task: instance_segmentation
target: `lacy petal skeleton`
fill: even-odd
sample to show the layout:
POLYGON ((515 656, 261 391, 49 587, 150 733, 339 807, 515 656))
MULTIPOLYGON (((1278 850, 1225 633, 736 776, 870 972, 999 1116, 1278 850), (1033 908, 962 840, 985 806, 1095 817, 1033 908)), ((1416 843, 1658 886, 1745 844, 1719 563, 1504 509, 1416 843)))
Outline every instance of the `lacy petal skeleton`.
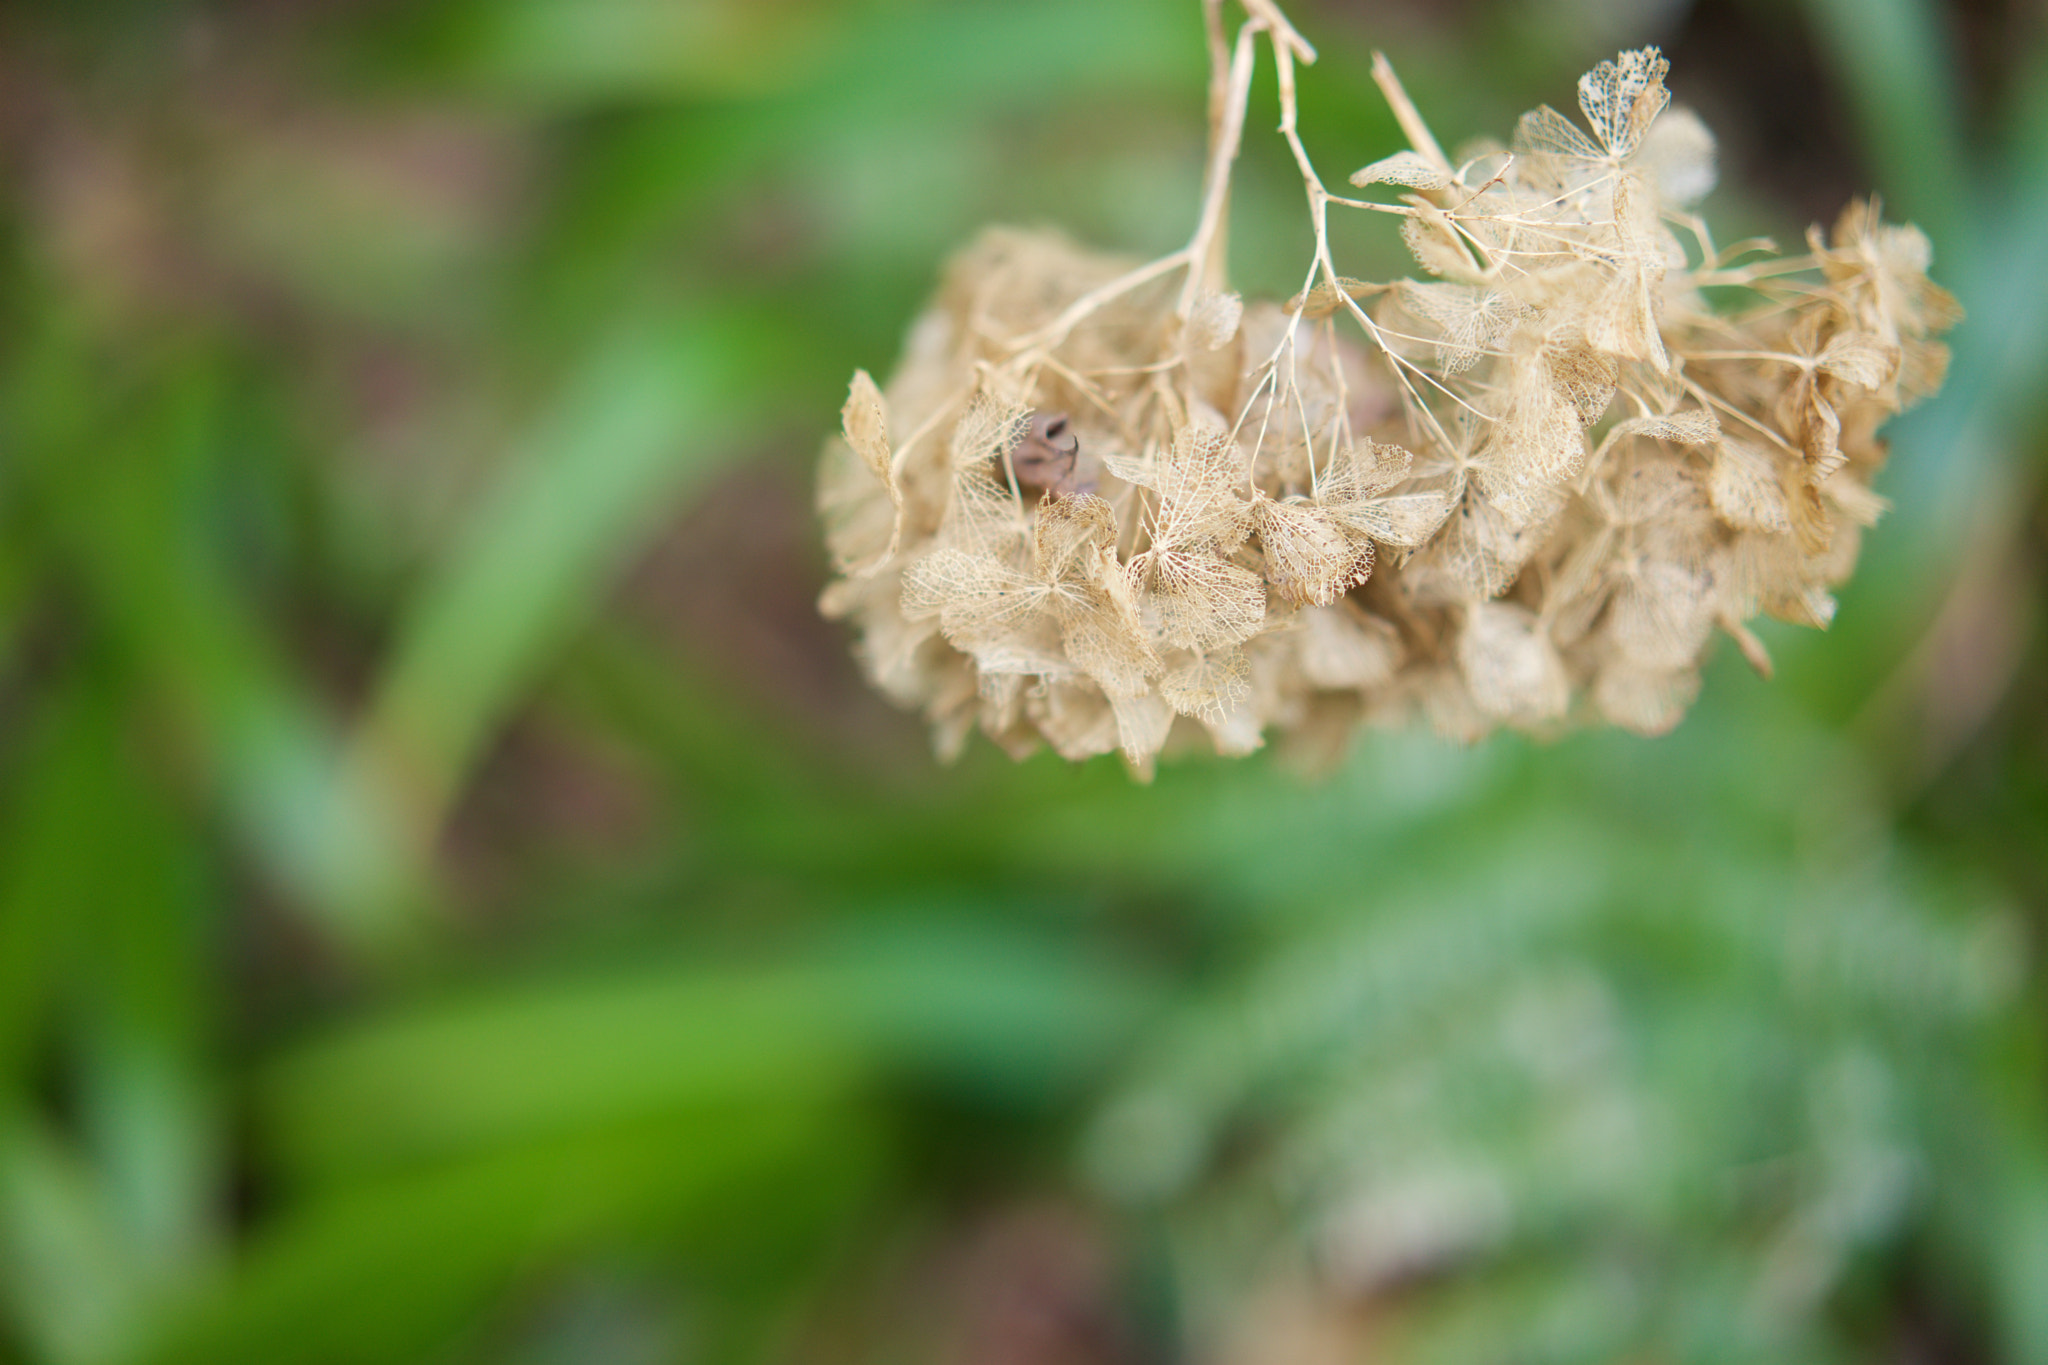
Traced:
POLYGON ((1315 54, 1270 2, 1254 0, 1232 44, 1211 0, 1211 154, 1197 228, 1187 248, 1143 264, 1042 232, 990 229, 951 262, 885 390, 859 372, 820 468, 819 501, 836 574, 821 605, 856 626, 861 664, 885 695, 925 711, 947 756, 977 728, 1018 757, 1046 745, 1072 760, 1118 749, 1141 776, 1168 742, 1201 740, 1240 755, 1279 735, 1311 756, 1339 753, 1359 722, 1427 723, 1455 736, 1596 722, 1654 735, 1675 725, 1698 692, 1700 661, 1720 634, 1767 674, 1770 661, 1745 623, 1759 613, 1821 628, 1884 501, 1870 485, 1886 454, 1880 423, 1940 385, 1955 301, 1927 279, 1928 239, 1859 201, 1792 258, 1759 241, 1721 248, 1692 208, 1715 180, 1712 134, 1670 97, 1656 48, 1624 53, 1579 80, 1580 123, 1546 106, 1523 116, 1511 141, 1444 153, 1382 59, 1374 71, 1411 144, 1356 172, 1357 198, 1327 190, 1296 133, 1295 72, 1315 54), (1262 47, 1278 69, 1283 134, 1302 175, 1316 246, 1300 292, 1288 302, 1244 302, 1224 282, 1219 240, 1254 62, 1262 47), (1338 273, 1326 227, 1332 208, 1394 218, 1424 277, 1371 284, 1338 273))

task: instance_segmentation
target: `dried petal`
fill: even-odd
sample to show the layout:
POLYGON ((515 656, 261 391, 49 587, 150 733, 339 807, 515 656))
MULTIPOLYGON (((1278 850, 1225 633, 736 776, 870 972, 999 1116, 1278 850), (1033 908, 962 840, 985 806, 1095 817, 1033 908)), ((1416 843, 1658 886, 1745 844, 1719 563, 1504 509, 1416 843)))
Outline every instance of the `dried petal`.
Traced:
POLYGON ((1236 293, 1207 294, 1198 300, 1188 320, 1187 336, 1190 346, 1203 351, 1215 351, 1226 345, 1236 337, 1242 320, 1244 307, 1242 297, 1236 293))
POLYGON ((1480 603, 1468 610, 1457 648, 1458 661, 1474 703, 1486 714, 1517 724, 1534 724, 1562 717, 1569 704, 1570 686, 1564 667, 1538 617, 1525 608, 1511 603, 1480 603))
POLYGON ((1179 550, 1212 544, 1226 549, 1240 543, 1249 530, 1244 503, 1231 491, 1244 475, 1239 451, 1224 428, 1194 421, 1181 430, 1158 478, 1159 505, 1153 535, 1155 545, 1179 550))
POLYGON ((1650 179, 1667 205, 1686 206, 1703 199, 1716 183, 1716 142, 1711 132, 1690 109, 1673 107, 1655 121, 1631 159, 1631 167, 1650 179))
POLYGON ((1743 442, 1724 438, 1717 449, 1708 487, 1714 508, 1724 521, 1738 528, 1777 534, 1789 533, 1792 527, 1783 485, 1776 463, 1768 454, 1743 442))
POLYGON ((1251 674, 1249 664, 1241 651, 1233 649, 1200 656, 1165 675, 1160 684, 1160 694, 1175 711, 1214 726, 1224 726, 1251 695, 1251 674))
POLYGON ((1142 696, 1110 699, 1116 720, 1119 742, 1130 767, 1139 780, 1149 782, 1153 775, 1153 759, 1164 744, 1176 713, 1157 693, 1149 693, 1142 696))
POLYGON ((1373 163, 1352 174, 1350 183, 1361 188, 1376 183, 1394 184, 1417 190, 1435 190, 1448 186, 1451 182, 1441 169, 1414 151, 1403 150, 1373 163))
POLYGON ((891 448, 887 432, 886 411, 882 396, 868 372, 862 369, 855 372, 841 415, 844 438, 887 489, 893 501, 900 507, 901 499, 891 468, 891 448))
POLYGON ((1159 636, 1167 646, 1206 650, 1238 644, 1258 633, 1264 625, 1266 602, 1265 587, 1257 575, 1212 553, 1190 552, 1156 546, 1132 561, 1133 579, 1150 585, 1147 601, 1157 614, 1159 636))
POLYGON ((1642 416, 1618 423, 1610 433, 1605 444, 1632 436, 1642 436, 1683 444, 1707 444, 1720 439, 1721 431, 1718 421, 1710 410, 1699 408, 1673 413, 1642 416))
POLYGON ((1355 299, 1384 291, 1385 286, 1343 277, 1339 277, 1334 286, 1326 281, 1288 301, 1285 312, 1298 313, 1310 320, 1327 317, 1344 307, 1346 298, 1355 299))
POLYGON ((1819 370, 1867 389, 1875 390, 1887 382, 1898 372, 1901 356, 1900 348, 1885 341, 1882 337, 1869 333, 1847 332, 1833 337, 1815 363, 1819 370))
POLYGON ((1700 675, 1690 667, 1664 671, 1646 669, 1630 663, 1616 662, 1602 670, 1593 687, 1594 702, 1610 722, 1648 738, 1663 735, 1675 726, 1698 695, 1700 675))
POLYGON ((1034 537, 1034 565, 1037 575, 1046 582, 1055 582, 1073 576, 1077 568, 1097 550, 1115 545, 1117 525, 1112 506, 1100 496, 1083 495, 1044 498, 1037 509, 1034 537))
POLYGON ((954 429, 950 446, 955 469, 978 468, 991 459, 1000 459, 1013 449, 1027 432, 1030 412, 1028 405, 1019 399, 1001 397, 986 389, 976 392, 954 429))
POLYGON ((1397 631, 1391 625, 1344 602, 1334 606, 1305 608, 1298 616, 1296 649, 1304 679, 1320 689, 1365 689, 1382 687, 1391 681, 1404 656, 1397 631))
POLYGON ((1468 369, 1530 310, 1510 293, 1460 284, 1401 281, 1395 293, 1404 309, 1439 335, 1436 350, 1438 365, 1444 374, 1456 374, 1468 369))
POLYGON ((1612 157, 1623 158, 1634 152, 1671 97, 1663 82, 1670 65, 1656 47, 1621 53, 1618 62, 1603 62, 1580 79, 1578 87, 1580 105, 1594 131, 1612 157))
POLYGON ((1621 656, 1640 668, 1669 671, 1688 667, 1697 659, 1713 626, 1714 606, 1707 577, 1677 563, 1652 560, 1639 563, 1624 574, 1610 603, 1605 634, 1621 656))
POLYGON ((1264 554, 1269 578, 1283 594, 1297 602, 1327 605, 1368 579, 1373 565, 1373 542, 1327 510, 1297 498, 1278 503, 1262 497, 1252 502, 1252 521, 1264 554))

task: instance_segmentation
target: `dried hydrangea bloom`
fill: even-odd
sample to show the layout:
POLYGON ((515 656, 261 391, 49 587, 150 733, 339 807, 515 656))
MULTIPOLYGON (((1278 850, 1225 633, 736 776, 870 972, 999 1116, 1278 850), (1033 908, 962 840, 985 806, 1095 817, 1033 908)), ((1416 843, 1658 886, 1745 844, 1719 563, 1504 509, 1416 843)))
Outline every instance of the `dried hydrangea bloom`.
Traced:
POLYGON ((1294 131, 1294 67, 1314 54, 1269 3, 1259 3, 1216 69, 1209 186, 1194 241, 1146 265, 1087 250, 1051 233, 992 229, 953 260, 884 392, 860 372, 823 461, 818 494, 835 570, 823 610, 854 622, 862 665, 887 696, 925 711, 947 756, 977 728, 1018 757, 1046 744, 1072 760, 1118 749, 1141 775, 1168 744, 1190 739, 1242 754, 1279 734, 1314 754, 1338 753, 1358 722, 1425 722, 1458 736, 1601 721, 1651 735, 1675 725, 1698 692, 1700 661, 1722 633, 1767 672, 1764 650, 1743 624, 1758 613, 1823 628, 1882 500, 1872 489, 1882 420, 1940 385, 1955 301, 1927 279, 1928 240, 1858 202, 1803 257, 1779 258, 1765 242, 1721 250, 1689 207, 1712 186, 1714 141, 1695 116, 1668 106, 1667 64, 1655 48, 1623 54, 1579 81, 1580 123, 1547 107, 1523 116, 1511 141, 1446 158, 1383 63, 1376 72, 1413 144, 1351 177, 1378 199, 1347 199, 1324 189, 1294 131), (1215 242, 1257 40, 1265 41, 1279 70, 1284 131, 1305 180, 1318 248, 1302 292, 1286 304, 1246 303, 1224 289, 1215 242), (1339 275, 1324 226, 1331 207, 1395 216, 1424 276, 1380 285, 1339 275))

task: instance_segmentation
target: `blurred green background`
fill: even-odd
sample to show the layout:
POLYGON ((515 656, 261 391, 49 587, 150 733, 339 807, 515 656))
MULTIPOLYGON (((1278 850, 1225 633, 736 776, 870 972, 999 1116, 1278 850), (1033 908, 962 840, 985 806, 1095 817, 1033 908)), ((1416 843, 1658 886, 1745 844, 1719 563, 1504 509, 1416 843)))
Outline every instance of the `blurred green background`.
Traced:
MULTIPOLYGON (((808 506, 809 467, 856 364, 884 371, 946 252, 987 220, 1053 224, 1131 252, 1170 250, 1193 226, 1206 76, 1196 0, 22 0, 0 17, 0 1361, 1107 1365, 1112 1362, 2048 1361, 2048 1118, 2039 944, 2048 916, 2043 380, 2048 354, 2048 13, 2024 0, 1481 0, 1292 5, 1324 57, 1304 78, 1304 132, 1329 181, 1399 145, 1366 66, 1385 47, 1446 142, 1495 133, 1620 47, 1662 42, 1677 91, 1723 138, 1723 184, 1706 206, 1723 236, 1799 234, 1868 189, 1933 236, 1937 275, 1969 308, 1946 392, 1896 424, 1885 521, 1828 637, 1773 627, 1774 683, 1722 650, 1692 717, 1658 742, 1602 733, 1456 748, 1422 734, 1366 734, 1339 772, 1303 778, 1278 760, 1181 760, 1136 789, 1113 761, 933 764, 918 725, 869 696, 814 602, 825 572, 808 506)), ((1291 292, 1309 243, 1263 72, 1237 197, 1232 268, 1250 291, 1291 292)), ((1395 234, 1365 223, 1343 240, 1360 274, 1407 269, 1395 234)))

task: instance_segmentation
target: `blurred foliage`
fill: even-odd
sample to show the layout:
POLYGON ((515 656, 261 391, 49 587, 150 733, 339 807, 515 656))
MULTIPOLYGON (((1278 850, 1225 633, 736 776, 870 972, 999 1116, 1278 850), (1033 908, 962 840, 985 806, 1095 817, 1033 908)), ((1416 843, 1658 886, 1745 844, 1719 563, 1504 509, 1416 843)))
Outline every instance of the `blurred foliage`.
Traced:
MULTIPOLYGON (((1694 716, 1662 742, 1598 734, 1459 750, 1418 735, 1368 735, 1339 773, 1185 759, 1139 790, 1112 764, 930 763, 915 725, 866 695, 811 603, 821 577, 805 481, 854 365, 884 366, 944 251, 985 220, 1051 221, 1133 251, 1174 244, 1195 211, 1204 55, 1192 1, 456 0, 360 4, 97 0, 0 13, 0 1029, 0 1359, 34 1362, 792 1362, 2048 1360, 2048 1138, 2037 947, 2048 908, 2041 379, 2048 356, 2048 42, 2024 6, 1913 1, 1308 7, 1294 16, 1325 50, 1302 90, 1309 147, 1335 173, 1396 145, 1365 63, 1383 45, 1452 138, 1499 127, 1617 47, 1657 40, 1727 146, 1717 219, 1791 235, 1870 181, 1936 237, 1937 271, 1969 308, 1947 394, 1898 426, 1885 523, 1828 639, 1777 632, 1774 683, 1719 659, 1694 716)), ((1253 139, 1234 223, 1239 278, 1286 293, 1307 239, 1278 148, 1253 139)))

